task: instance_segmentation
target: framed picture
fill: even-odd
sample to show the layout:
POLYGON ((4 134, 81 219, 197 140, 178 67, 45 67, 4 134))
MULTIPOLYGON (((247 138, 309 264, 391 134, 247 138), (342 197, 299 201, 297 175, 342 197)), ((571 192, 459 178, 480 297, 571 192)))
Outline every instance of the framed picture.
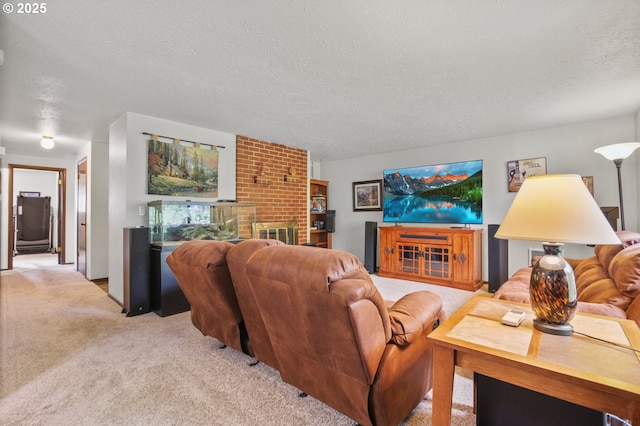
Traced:
POLYGON ((539 248, 530 248, 528 249, 529 259, 529 266, 533 266, 534 265, 534 261, 536 261, 541 257, 545 255, 544 250, 539 248))
POLYGON ((381 193, 382 189, 382 180, 372 180, 368 181, 353 182, 353 211, 381 211, 382 209, 381 193))
POLYGON ((535 176, 546 175, 546 157, 537 158, 509 161, 507 162, 508 182, 508 188, 509 192, 517 192, 524 181, 525 178, 535 176))
POLYGON ((582 179, 587 188, 592 196, 594 196, 593 176, 582 176, 582 179))
POLYGON ((322 213, 326 211, 326 198, 323 196, 313 196, 310 201, 310 212, 313 213, 322 213))

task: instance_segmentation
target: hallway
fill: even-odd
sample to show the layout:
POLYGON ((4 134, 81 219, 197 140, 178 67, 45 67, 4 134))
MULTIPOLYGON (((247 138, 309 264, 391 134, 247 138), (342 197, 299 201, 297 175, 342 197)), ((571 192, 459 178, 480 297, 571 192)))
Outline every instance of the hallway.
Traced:
POLYGON ((45 267, 54 266, 58 264, 58 253, 38 253, 36 254, 19 254, 13 258, 13 269, 16 270, 32 269, 36 269, 40 267, 45 267))

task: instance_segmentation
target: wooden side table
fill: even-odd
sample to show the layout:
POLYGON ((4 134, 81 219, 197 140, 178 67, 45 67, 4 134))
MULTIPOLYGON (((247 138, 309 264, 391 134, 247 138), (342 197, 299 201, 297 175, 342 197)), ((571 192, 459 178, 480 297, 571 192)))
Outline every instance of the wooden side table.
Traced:
POLYGON ((528 305, 476 296, 427 337, 434 345, 434 368, 432 425, 450 425, 451 415, 454 369, 456 365, 505 382, 583 406, 631 420, 633 425, 640 425, 640 354, 628 348, 640 350, 640 330, 634 321, 578 313, 572 322, 575 332, 572 336, 556 336, 533 329, 532 321, 535 316, 528 305), (511 308, 526 311, 526 320, 517 328, 502 325, 499 320, 511 308), (580 333, 591 335, 587 338, 580 333))

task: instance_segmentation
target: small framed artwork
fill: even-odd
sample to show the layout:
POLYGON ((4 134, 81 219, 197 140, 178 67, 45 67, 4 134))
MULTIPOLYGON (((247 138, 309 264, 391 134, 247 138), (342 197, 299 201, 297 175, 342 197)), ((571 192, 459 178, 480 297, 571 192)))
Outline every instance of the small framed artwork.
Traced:
POLYGON ((25 197, 40 197, 41 192, 27 191, 19 191, 19 195, 25 197))
POLYGON ((538 261, 540 257, 544 256, 546 254, 545 253, 543 249, 535 248, 530 248, 528 249, 529 255, 529 266, 534 266, 534 263, 538 261))
POLYGON ((353 182, 353 211, 382 211, 382 206, 381 194, 382 188, 382 180, 372 180, 368 181, 353 182))
POLYGON ((310 201, 310 212, 313 213, 322 213, 326 211, 326 198, 322 196, 313 196, 310 201))
POLYGON ((582 179, 587 188, 592 196, 594 196, 593 176, 582 176, 582 179))
POLYGON ((508 182, 508 188, 509 192, 517 192, 524 181, 527 177, 545 175, 547 174, 546 169, 546 157, 537 158, 509 161, 507 162, 508 182))

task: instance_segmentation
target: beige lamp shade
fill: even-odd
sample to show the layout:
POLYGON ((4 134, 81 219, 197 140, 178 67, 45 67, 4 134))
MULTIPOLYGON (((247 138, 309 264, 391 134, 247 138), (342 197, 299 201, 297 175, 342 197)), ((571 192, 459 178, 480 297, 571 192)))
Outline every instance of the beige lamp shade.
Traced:
POLYGON ((598 244, 621 244, 619 239, 583 182, 580 175, 551 175, 535 176, 525 179, 495 236, 502 239, 512 239, 559 243, 598 244))

